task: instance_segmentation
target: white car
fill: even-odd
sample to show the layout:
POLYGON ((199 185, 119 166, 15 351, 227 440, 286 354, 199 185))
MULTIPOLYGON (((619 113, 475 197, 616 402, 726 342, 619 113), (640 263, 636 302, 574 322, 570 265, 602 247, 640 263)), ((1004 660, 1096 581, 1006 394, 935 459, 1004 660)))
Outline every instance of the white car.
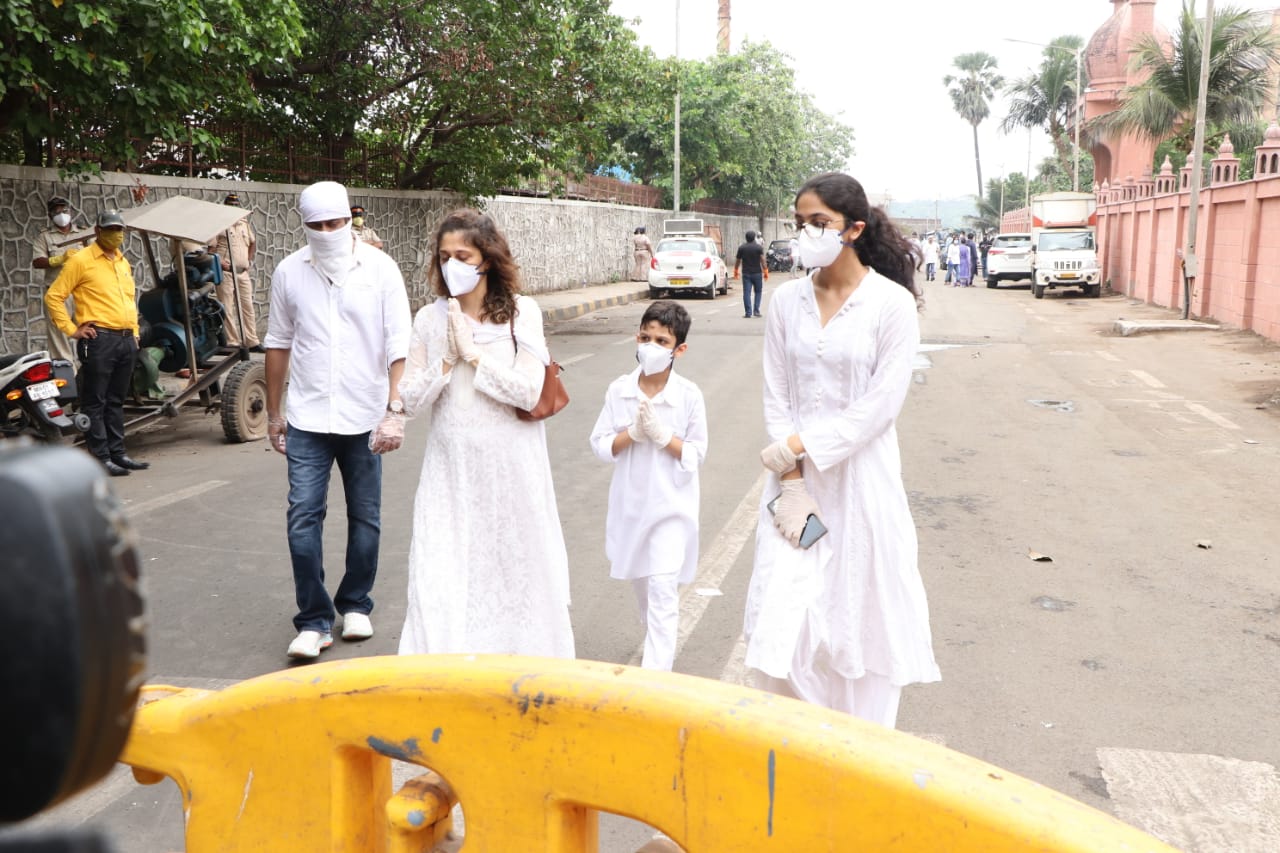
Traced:
POLYGON ((726 267, 718 252, 713 238, 695 235, 665 236, 657 244, 648 274, 649 296, 655 299, 664 292, 673 293, 686 292, 705 293, 712 299, 718 293, 727 293, 728 288, 726 267))
POLYGON ((1006 233, 997 235, 988 251, 986 262, 986 283, 988 288, 995 288, 1001 280, 1030 280, 1032 276, 1032 252, 1031 235, 1027 233, 1006 233))

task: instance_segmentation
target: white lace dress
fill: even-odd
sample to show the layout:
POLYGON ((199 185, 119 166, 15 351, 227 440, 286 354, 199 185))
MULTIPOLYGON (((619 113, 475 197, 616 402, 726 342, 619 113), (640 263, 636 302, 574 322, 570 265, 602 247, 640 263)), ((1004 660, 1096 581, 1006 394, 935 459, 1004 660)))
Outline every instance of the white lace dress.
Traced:
POLYGON ((411 428, 425 430, 427 439, 420 482, 415 498, 406 618, 399 647, 400 654, 441 653, 501 653, 573 658, 574 644, 568 611, 569 589, 567 557, 555 498, 543 423, 520 421, 514 408, 531 408, 541 391, 546 351, 540 310, 532 298, 518 296, 515 329, 521 352, 515 355, 509 326, 471 321, 474 338, 483 355, 477 369, 461 362, 442 375, 442 361, 448 345, 445 299, 423 307, 415 318, 406 372, 399 387, 411 428))

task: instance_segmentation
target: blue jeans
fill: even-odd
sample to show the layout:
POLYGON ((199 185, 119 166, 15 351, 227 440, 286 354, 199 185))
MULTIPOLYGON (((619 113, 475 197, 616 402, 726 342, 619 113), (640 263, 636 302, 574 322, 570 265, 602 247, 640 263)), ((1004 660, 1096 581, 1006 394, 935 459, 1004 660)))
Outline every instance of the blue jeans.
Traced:
POLYGON ((742 274, 744 315, 749 316, 753 314, 759 314, 763 287, 763 273, 748 273, 744 271, 742 274), (751 296, 753 286, 755 294, 753 304, 751 296))
POLYGON ((346 435, 307 432, 290 426, 287 433, 288 489, 287 533, 294 577, 296 600, 299 611, 293 621, 296 629, 330 632, 336 612, 370 613, 375 605, 369 595, 376 576, 380 536, 381 458, 368 449, 368 434, 346 435), (347 540, 345 573, 332 601, 325 588, 322 537, 330 474, 335 461, 342 476, 347 512, 347 540))

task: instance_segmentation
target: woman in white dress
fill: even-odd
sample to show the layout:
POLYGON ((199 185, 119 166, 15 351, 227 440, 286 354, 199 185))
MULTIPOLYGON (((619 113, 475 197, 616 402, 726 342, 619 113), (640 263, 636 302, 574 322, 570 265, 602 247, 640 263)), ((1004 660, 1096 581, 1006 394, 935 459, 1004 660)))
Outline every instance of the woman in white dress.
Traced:
POLYGON ((932 650, 927 601, 917 563, 917 539, 902 480, 895 422, 909 390, 919 338, 911 247, 882 209, 870 207, 862 187, 848 175, 833 173, 813 177, 798 193, 794 206, 808 276, 781 284, 774 292, 766 325, 763 407, 771 443, 761 454, 773 476, 763 498, 744 627, 748 642, 746 662, 756 686, 894 727, 903 685, 940 680, 932 650), (815 515, 829 532, 813 544, 804 530, 815 515))
POLYGON ((429 278, 438 299, 420 310, 415 317, 406 372, 399 386, 406 414, 419 418, 427 437, 420 483, 415 498, 406 618, 399 653, 501 653, 573 658, 574 644, 570 620, 567 558, 554 492, 543 423, 519 420, 515 410, 532 408, 540 394, 548 356, 540 310, 532 298, 519 295, 518 271, 506 240, 489 216, 468 208, 451 213, 437 229, 429 278))

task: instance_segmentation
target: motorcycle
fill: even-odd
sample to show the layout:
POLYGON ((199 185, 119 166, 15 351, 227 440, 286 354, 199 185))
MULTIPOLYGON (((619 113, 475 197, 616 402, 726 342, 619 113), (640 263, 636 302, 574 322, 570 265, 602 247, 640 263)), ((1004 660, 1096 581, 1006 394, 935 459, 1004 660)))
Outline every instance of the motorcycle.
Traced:
POLYGON ((0 356, 0 393, 3 409, 0 413, 0 436, 7 438, 30 435, 49 443, 57 443, 67 434, 88 431, 90 424, 88 415, 70 411, 78 396, 73 365, 69 361, 51 359, 47 350, 32 353, 0 356))

